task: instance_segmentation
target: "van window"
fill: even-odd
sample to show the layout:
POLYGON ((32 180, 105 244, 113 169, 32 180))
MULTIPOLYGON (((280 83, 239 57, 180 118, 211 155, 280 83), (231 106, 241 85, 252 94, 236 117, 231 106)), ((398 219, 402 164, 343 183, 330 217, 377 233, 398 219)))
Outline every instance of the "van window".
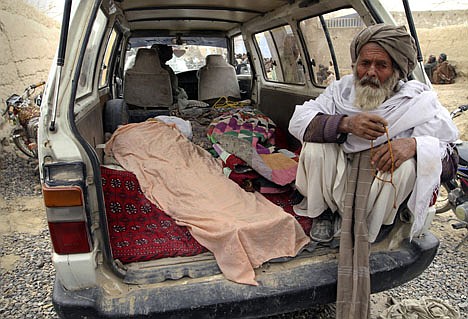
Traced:
POLYGON ((95 69, 93 67, 95 63, 99 49, 104 33, 107 20, 106 16, 102 11, 98 11, 88 43, 86 49, 84 56, 83 63, 81 68, 77 91, 77 98, 81 97, 87 94, 91 93, 93 86, 93 81, 95 69))
MULTIPOLYGON (((185 45, 173 46, 173 51, 174 53, 172 59, 166 63, 173 69, 176 74, 183 72, 197 70, 205 65, 206 56, 214 54, 223 56, 227 61, 227 49, 224 47, 218 47, 209 45, 201 44, 194 43, 185 45)), ((226 45, 224 40, 223 45, 226 45)))
POLYGON ((213 54, 217 54, 222 55, 228 61, 227 43, 227 39, 223 37, 207 37, 189 36, 181 38, 156 36, 149 37, 136 37, 130 38, 125 56, 125 71, 133 66, 137 51, 141 48, 150 48, 154 45, 159 44, 166 44, 172 47, 173 51, 173 57, 165 63, 169 65, 176 74, 184 72, 197 70, 205 65, 206 56, 213 54))
POLYGON ((247 56, 247 51, 241 34, 237 36, 233 37, 234 49, 234 65, 236 69, 236 73, 239 74, 251 74, 250 67, 250 63, 247 56))
POLYGON ((266 79, 271 81, 298 84, 305 84, 304 68, 298 45, 297 38, 288 24, 277 28, 255 34, 255 38, 256 44, 260 51, 260 55, 263 60, 264 75, 266 79))
POLYGON ((352 73, 351 60, 349 50, 350 44, 355 34, 366 26, 365 25, 357 12, 352 9, 342 9, 337 11, 331 12, 319 17, 314 17, 303 20, 298 24, 302 35, 304 36, 306 48, 312 66, 313 80, 316 85, 323 86, 327 86, 336 79, 344 75, 352 73), (333 60, 331 52, 334 52, 335 60, 333 60), (327 41, 327 33, 329 37, 327 41))
POLYGON ((107 85, 108 81, 108 77, 109 73, 108 69, 110 65, 112 55, 116 41, 117 33, 115 29, 114 28, 111 33, 108 39, 108 40, 104 57, 101 65, 99 85, 99 89, 107 85))

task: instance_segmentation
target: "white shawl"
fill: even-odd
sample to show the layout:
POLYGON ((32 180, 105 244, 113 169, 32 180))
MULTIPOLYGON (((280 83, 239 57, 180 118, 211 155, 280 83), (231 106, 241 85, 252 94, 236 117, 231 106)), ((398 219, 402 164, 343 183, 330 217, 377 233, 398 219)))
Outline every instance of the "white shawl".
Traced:
MULTIPOLYGON (((399 82, 400 87, 399 91, 375 110, 369 111, 369 113, 378 115, 389 121, 388 130, 390 138, 414 137, 417 142, 417 173, 416 184, 407 205, 415 217, 410 236, 417 234, 423 227, 431 197, 434 190, 438 187, 441 171, 441 161, 446 155, 448 143, 454 142, 458 137, 458 131, 450 117, 449 112, 438 101, 436 93, 426 85, 417 81, 399 82)), ((318 113, 355 115, 363 111, 353 106, 355 95, 353 76, 349 75, 333 83, 315 100, 310 100, 301 105, 297 105, 289 125, 289 130, 291 134, 301 141, 308 124, 318 113)), ((347 154, 362 151, 370 148, 370 141, 348 133, 348 137, 342 148, 347 154)), ((374 141, 374 145, 377 146, 387 141, 385 134, 374 141)))

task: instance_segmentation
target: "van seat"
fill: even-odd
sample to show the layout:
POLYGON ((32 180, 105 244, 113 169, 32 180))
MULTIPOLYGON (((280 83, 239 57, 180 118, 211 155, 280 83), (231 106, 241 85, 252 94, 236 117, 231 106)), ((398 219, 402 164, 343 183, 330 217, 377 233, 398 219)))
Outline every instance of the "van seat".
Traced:
POLYGON ((124 79, 124 99, 127 104, 145 108, 152 108, 169 107, 173 104, 173 99, 170 75, 166 70, 162 68, 160 62, 158 54, 156 50, 152 49, 140 48, 137 53, 134 65, 126 71, 124 79))
POLYGON ((206 57, 206 65, 200 68, 199 73, 198 95, 198 99, 203 101, 216 98, 223 97, 223 96, 228 97, 241 98, 240 91, 235 69, 233 66, 226 62, 222 55, 217 55, 213 54, 206 57))

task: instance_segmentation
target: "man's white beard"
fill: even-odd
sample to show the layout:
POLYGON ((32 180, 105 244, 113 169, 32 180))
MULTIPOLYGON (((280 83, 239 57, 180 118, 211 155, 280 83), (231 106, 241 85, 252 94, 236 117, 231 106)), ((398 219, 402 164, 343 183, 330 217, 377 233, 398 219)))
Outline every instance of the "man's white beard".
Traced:
POLYGON ((395 71, 390 78, 388 78, 382 85, 377 78, 373 78, 365 76, 359 79, 357 75, 356 68, 354 71, 354 82, 356 95, 355 97, 354 106, 366 111, 375 109, 383 103, 387 99, 393 95, 395 86, 398 82, 399 78, 398 79, 399 72, 395 71))

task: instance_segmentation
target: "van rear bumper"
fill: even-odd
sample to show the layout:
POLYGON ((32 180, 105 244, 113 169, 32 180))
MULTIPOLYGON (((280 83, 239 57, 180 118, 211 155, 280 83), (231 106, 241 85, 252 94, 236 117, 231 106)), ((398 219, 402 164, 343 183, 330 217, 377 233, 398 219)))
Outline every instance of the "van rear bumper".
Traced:
MULTIPOLYGON (((63 318, 227 318, 255 318, 310 308, 315 305, 331 303, 336 300, 336 285, 337 263, 336 259, 317 262, 317 258, 296 258, 285 263, 269 263, 256 270, 258 286, 251 286, 234 283, 224 279, 223 275, 218 275, 194 279, 187 278, 151 285, 147 288, 130 286, 126 294, 112 295, 106 294, 99 288, 88 289, 77 291, 67 291, 56 279, 53 296, 53 304, 58 315, 63 318)), ((405 240, 400 250, 372 253, 370 258, 371 274, 371 288, 374 293, 398 286, 418 276, 429 266, 436 254, 440 242, 434 235, 428 233, 410 242, 405 240)))

